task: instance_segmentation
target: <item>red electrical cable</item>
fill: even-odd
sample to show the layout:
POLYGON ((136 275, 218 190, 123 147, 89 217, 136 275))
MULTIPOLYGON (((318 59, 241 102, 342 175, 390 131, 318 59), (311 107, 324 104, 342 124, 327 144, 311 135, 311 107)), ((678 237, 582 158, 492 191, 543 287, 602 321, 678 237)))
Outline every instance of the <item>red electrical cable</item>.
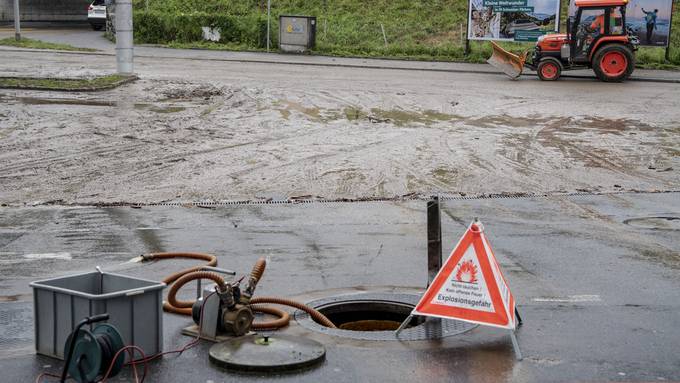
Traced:
MULTIPOLYGON (((112 360, 103 378, 98 382, 102 383, 106 382, 114 366, 115 362, 123 351, 134 350, 138 352, 142 357, 143 359, 146 358, 145 354, 141 348, 137 346, 133 345, 128 345, 117 351, 112 360)), ((143 382, 146 376, 147 372, 147 367, 148 367, 146 362, 144 362, 144 371, 141 382, 143 382)), ((135 363, 131 363, 134 365, 135 363)))
MULTIPOLYGON (((185 351, 195 346, 200 340, 200 336, 202 328, 202 323, 204 306, 202 304, 199 316, 199 322, 197 335, 194 339, 189 342, 184 346, 180 348, 175 350, 158 353, 154 355, 140 359, 130 361, 126 363, 126 365, 143 362, 147 363, 161 356, 171 354, 178 353, 180 355, 185 351)), ((212 292, 206 296, 205 299, 206 300, 214 294, 217 292, 212 292)))

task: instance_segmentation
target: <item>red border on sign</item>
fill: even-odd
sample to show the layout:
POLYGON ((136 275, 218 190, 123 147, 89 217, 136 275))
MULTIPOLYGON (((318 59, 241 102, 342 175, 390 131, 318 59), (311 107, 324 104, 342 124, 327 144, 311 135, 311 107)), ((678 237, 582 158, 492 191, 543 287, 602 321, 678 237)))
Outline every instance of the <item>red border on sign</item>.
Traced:
POLYGON ((413 312, 419 314, 458 319, 505 327, 510 325, 509 319, 499 291, 490 262, 490 256, 486 252, 481 236, 481 232, 468 229, 465 234, 433 281, 431 285, 425 293, 413 312), (473 246, 481 271, 486 283, 493 306, 495 312, 489 312, 432 303, 435 294, 439 292, 443 285, 454 270, 460 260, 470 246, 473 246))

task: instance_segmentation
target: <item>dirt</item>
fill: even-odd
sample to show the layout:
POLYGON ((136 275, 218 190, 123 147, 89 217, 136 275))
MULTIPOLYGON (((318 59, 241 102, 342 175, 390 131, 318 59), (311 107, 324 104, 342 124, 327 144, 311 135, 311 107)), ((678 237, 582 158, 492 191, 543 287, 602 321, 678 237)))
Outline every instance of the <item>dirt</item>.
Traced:
MULTIPOLYGON (((139 64, 141 80, 117 89, 94 93, 0 90, 0 203, 8 205, 58 203, 136 203, 233 199, 332 198, 380 198, 415 194, 458 193, 462 195, 643 190, 676 190, 680 184, 680 92, 675 84, 606 84, 576 80, 549 84, 528 80, 513 82, 498 76, 254 64, 147 59, 139 64), (635 103, 626 104, 616 101, 624 91, 636 92, 635 103)), ((94 72, 71 55, 48 60, 39 66, 44 72, 89 75, 94 72)), ((0 69, 23 73, 24 68, 0 62, 0 69)))

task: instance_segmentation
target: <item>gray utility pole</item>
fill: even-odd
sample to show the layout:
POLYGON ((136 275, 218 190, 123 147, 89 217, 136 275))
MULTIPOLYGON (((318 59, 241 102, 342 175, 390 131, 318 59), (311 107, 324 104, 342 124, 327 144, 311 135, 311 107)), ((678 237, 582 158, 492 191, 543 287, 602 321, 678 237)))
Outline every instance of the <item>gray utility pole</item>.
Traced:
POLYGON ((115 14, 116 46, 117 73, 128 75, 134 73, 133 66, 133 31, 132 4, 131 0, 116 0, 115 14))
POLYGON ((14 0, 14 19, 15 33, 15 37, 16 41, 20 41, 21 39, 20 17, 19 0, 14 0))
POLYGON ((271 0, 268 0, 267 7, 267 52, 271 51, 270 50, 270 16, 271 4, 271 0))

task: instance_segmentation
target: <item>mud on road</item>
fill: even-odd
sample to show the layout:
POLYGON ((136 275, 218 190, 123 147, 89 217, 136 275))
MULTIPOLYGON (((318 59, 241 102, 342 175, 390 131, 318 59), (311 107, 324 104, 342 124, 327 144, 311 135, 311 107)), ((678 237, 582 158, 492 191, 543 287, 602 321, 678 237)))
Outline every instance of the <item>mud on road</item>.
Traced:
POLYGON ((548 84, 530 80, 511 82, 499 76, 337 68, 320 68, 232 63, 156 62, 151 69, 141 64, 140 81, 114 90, 94 93, 72 93, 0 90, 0 203, 12 205, 50 202, 69 203, 186 201, 191 200, 307 198, 360 198, 401 196, 412 193, 548 193, 555 192, 677 189, 680 182, 680 95, 677 85, 636 83, 610 84, 578 80, 548 84), (187 79, 187 67, 197 67, 187 79))

